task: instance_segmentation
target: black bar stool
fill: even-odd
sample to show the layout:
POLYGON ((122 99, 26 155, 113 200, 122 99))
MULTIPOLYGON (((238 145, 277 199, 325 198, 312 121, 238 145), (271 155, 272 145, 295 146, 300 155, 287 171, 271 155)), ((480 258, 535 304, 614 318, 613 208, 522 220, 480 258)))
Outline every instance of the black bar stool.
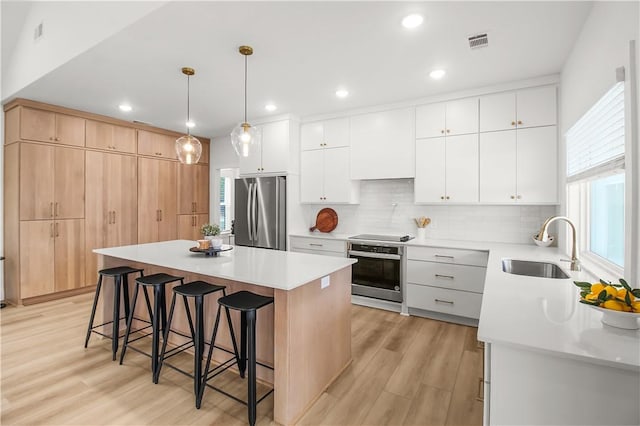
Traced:
POLYGON ((273 370, 270 366, 257 362, 256 357, 256 311, 261 308, 274 302, 273 297, 267 297, 247 291, 240 291, 218 299, 218 303, 226 308, 241 311, 241 343, 240 355, 237 361, 240 377, 244 378, 245 372, 248 368, 248 398, 247 403, 217 388, 207 384, 208 380, 216 375, 209 377, 209 368, 217 332, 219 313, 214 327, 204 375, 204 381, 201 387, 199 399, 201 400, 206 385, 244 404, 248 406, 248 417, 250 425, 255 425, 257 404, 273 392, 273 388, 258 400, 256 394, 256 368, 257 364, 273 370))
MULTIPOLYGON (((194 379, 194 394, 196 398, 196 407, 200 409, 200 401, 198 397, 201 393, 200 389, 203 385, 202 364, 204 352, 204 296, 220 291, 226 296, 226 286, 213 285, 202 281, 196 281, 180 286, 174 287, 167 325, 164 331, 163 343, 158 366, 154 378, 154 383, 158 383, 161 370, 165 360, 194 346, 194 374, 192 375, 168 363, 168 366, 194 379), (167 344, 169 333, 173 332, 184 337, 190 337, 171 329, 177 295, 181 295, 186 305, 188 304, 187 297, 194 297, 195 307, 195 333, 190 336, 192 340, 167 351, 167 344)), ((239 358, 235 336, 230 316, 229 309, 225 307, 226 315, 234 351, 232 352, 217 346, 217 348, 235 356, 222 364, 218 368, 228 365, 239 358)), ((218 327, 220 315, 220 306, 219 304, 214 329, 218 327)))
MULTIPOLYGON (((182 286, 184 283, 184 277, 178 277, 163 273, 159 273, 151 275, 143 276, 136 279, 136 286, 130 313, 128 318, 127 327, 120 358, 121 365, 130 342, 134 342, 150 335, 152 336, 152 344, 151 355, 145 352, 132 346, 131 349, 144 355, 151 357, 152 363, 152 373, 154 376, 158 365, 159 353, 159 341, 161 333, 165 330, 167 321, 165 287, 168 284, 179 281, 182 286), (138 337, 129 341, 135 308, 140 287, 142 287, 150 316, 152 332, 138 337), (147 287, 153 287, 154 299, 154 306, 151 308, 147 291, 147 287)), ((188 314, 190 328, 193 336, 194 332, 188 305, 185 300, 185 308, 188 314)))
POLYGON ((139 273, 142 278, 143 274, 143 269, 121 266, 99 270, 99 276, 91 314, 84 346, 86 349, 92 332, 100 335, 104 337, 112 339, 112 360, 116 360, 116 354, 118 349, 119 333, 119 324, 122 319, 127 320, 129 316, 130 312, 128 285, 128 275, 134 273, 139 273), (103 277, 113 277, 114 285, 113 310, 113 319, 102 324, 94 326, 94 320, 101 289, 103 277), (112 324, 112 332, 111 336, 95 330, 108 324, 112 324), (120 298, 121 292, 123 300, 125 317, 120 319, 120 298))

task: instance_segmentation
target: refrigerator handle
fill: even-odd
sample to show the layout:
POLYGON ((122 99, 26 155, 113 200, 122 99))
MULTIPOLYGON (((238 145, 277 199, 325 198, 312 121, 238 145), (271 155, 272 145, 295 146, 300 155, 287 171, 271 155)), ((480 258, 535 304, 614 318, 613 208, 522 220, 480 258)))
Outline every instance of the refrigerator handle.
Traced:
POLYGON ((259 217, 258 212, 258 202, 259 204, 258 195, 258 183, 256 182, 253 187, 254 194, 253 197, 253 219, 252 223, 253 225, 253 229, 254 243, 258 243, 258 221, 259 217))
POLYGON ((248 233, 248 237, 250 241, 253 241, 252 234, 252 210, 253 212, 252 203, 253 183, 249 183, 249 186, 247 194, 247 221, 248 233))

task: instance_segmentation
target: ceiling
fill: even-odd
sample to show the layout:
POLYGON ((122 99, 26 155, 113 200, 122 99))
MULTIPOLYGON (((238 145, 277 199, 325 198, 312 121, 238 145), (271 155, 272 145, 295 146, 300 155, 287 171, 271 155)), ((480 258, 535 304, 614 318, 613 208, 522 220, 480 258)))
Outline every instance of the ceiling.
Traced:
POLYGON ((194 67, 197 73, 191 79, 191 116, 196 125, 193 133, 209 137, 225 134, 243 118, 243 57, 236 51, 239 45, 248 44, 254 47, 254 55, 249 58, 249 120, 282 113, 291 113, 302 117, 394 102, 557 73, 559 73, 590 10, 590 2, 542 2, 171 2, 46 75, 14 95, 129 120, 136 120, 183 132, 186 119, 186 77, 179 72, 182 66, 194 67), (406 14, 418 12, 425 17, 423 25, 415 30, 404 29, 399 23, 406 14), (467 36, 488 31, 489 47, 471 51, 468 46, 467 36), (431 80, 427 74, 434 68, 443 68, 448 72, 441 81, 431 80), (129 102, 134 109, 125 115, 116 108, 122 102, 129 102), (338 87, 346 87, 351 94, 340 100, 334 94, 338 87), (279 109, 272 113, 265 112, 264 104, 274 102, 279 109))

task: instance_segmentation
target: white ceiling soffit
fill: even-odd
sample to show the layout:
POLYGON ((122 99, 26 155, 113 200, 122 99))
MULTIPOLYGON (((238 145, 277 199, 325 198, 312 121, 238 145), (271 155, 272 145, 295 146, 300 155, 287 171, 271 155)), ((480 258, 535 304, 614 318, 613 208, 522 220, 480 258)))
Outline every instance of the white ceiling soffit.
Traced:
POLYGON ((268 115, 263 106, 270 101, 279 107, 274 114, 287 113, 306 116, 400 101, 557 73, 561 68, 589 12, 591 4, 583 2, 433 2, 419 3, 383 2, 172 2, 151 13, 137 22, 53 71, 19 92, 19 96, 129 120, 140 120, 160 127, 183 131, 186 117, 186 81, 180 70, 183 66, 195 67, 196 73, 191 79, 191 116, 196 125, 192 133, 209 137, 225 134, 243 117, 243 58, 236 49, 244 43, 254 47, 254 55, 249 57, 249 120, 268 115), (470 51, 468 36, 488 32, 491 44, 485 48, 470 51), (424 25, 407 31, 399 23, 410 12, 424 15, 424 25), (428 73, 435 68, 446 69, 447 75, 439 82, 429 78, 428 73), (116 108, 122 102, 129 102, 135 110, 125 115, 116 108), (343 100, 335 97, 337 87, 346 87, 350 94, 343 100))

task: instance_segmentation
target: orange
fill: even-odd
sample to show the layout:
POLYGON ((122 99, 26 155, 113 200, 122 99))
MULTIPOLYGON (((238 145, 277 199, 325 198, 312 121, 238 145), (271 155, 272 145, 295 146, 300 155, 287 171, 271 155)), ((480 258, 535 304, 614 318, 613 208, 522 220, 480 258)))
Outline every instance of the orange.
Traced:
POLYGON ((607 309, 609 309, 619 311, 623 311, 625 306, 623 303, 616 300, 606 300, 601 306, 607 309))

